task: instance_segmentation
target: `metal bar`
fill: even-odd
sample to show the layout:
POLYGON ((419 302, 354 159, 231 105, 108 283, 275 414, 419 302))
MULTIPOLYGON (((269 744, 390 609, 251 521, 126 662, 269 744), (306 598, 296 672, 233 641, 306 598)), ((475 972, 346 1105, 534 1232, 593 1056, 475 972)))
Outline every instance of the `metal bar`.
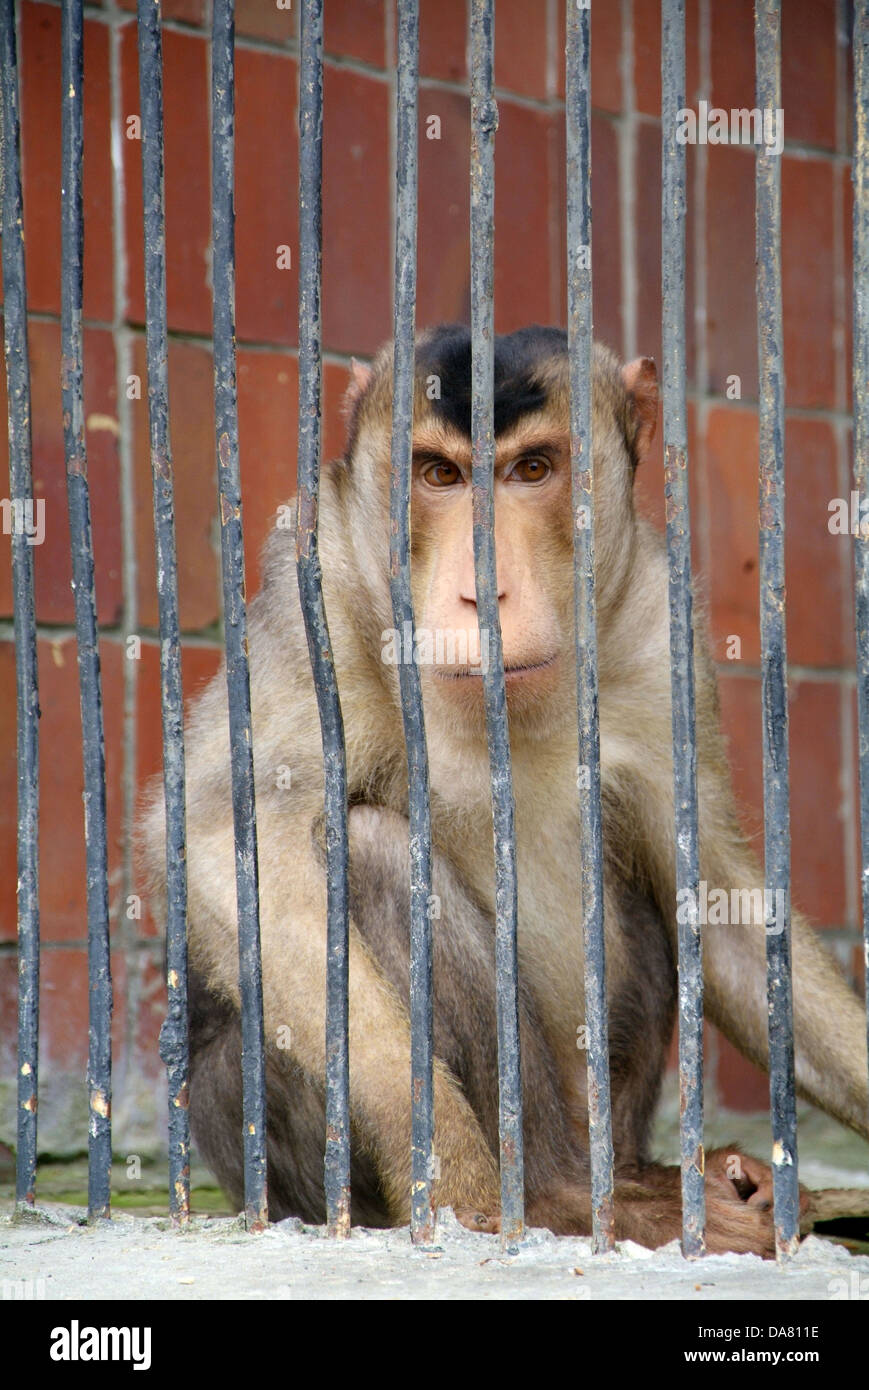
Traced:
POLYGON ((104 732, 90 506, 84 426, 82 320, 83 209, 82 204, 83 138, 83 27, 82 0, 62 0, 62 160, 61 385, 63 424, 83 739, 89 982, 89 1053, 87 1079, 89 1098, 89 1153, 88 1206, 90 1222, 110 1216, 111 1164, 111 1043, 112 990, 110 965, 104 732))
MULTIPOLYGON (((415 631, 410 565, 410 501, 415 354, 414 347, 416 285, 417 205, 418 0, 398 0, 396 212, 393 401, 390 507, 390 575, 394 622, 397 632, 415 631)), ((433 1240, 432 1201, 434 1112, 433 1103, 433 1040, 431 892, 431 825, 427 749, 419 668, 412 662, 401 661, 398 670, 407 754, 411 901, 410 944, 411 1092, 411 1237, 416 1244, 433 1240)))
MULTIPOLYGON (((853 410, 854 486, 858 494, 861 518, 867 515, 866 500, 869 483, 869 0, 855 0, 853 41, 855 118, 852 175, 854 187, 853 236, 854 321, 853 332, 853 410)), ((856 636, 859 743, 860 810, 862 872, 861 877, 864 946, 865 998, 867 1002, 867 1036, 869 1032, 869 536, 860 524, 854 540, 856 636)))
POLYGON ((663 402, 669 594, 676 877, 677 899, 689 905, 678 931, 681 1182, 683 1215, 682 1250, 686 1257, 700 1256, 705 1251, 705 1202, 703 1128, 703 1000, 702 939, 699 921, 699 854, 691 543, 686 413, 685 292, 686 148, 677 139, 678 113, 685 105, 685 0, 664 0, 662 11, 662 294, 663 402))
POLYGON ((160 1055, 167 1068, 168 1087, 170 1215, 175 1222, 184 1223, 190 1212, 188 1087, 189 1059, 187 984, 187 899, 184 742, 173 473, 169 429, 163 140, 163 80, 160 0, 138 0, 138 35, 143 182, 145 285, 149 416, 159 618, 167 884, 167 1015, 160 1034, 160 1055))
POLYGON ((266 1117, 263 1004, 258 889, 258 864, 245 586, 238 428, 235 339, 234 149, 234 0, 214 0, 212 36, 212 87, 213 317, 216 432, 227 680, 235 842, 242 1039, 245 1217, 248 1230, 259 1231, 267 1224, 266 1117))
POLYGON ((513 789, 496 568, 494 512, 494 141, 499 117, 493 94, 494 0, 473 0, 471 11, 471 326, 472 348, 472 493, 476 599, 480 634, 488 633, 490 660, 482 675, 492 787, 496 901, 496 931, 495 940, 499 1074, 499 1114, 502 1244, 506 1247, 523 1236, 524 1224, 524 1163, 518 1005, 517 890, 513 789))
MULTIPOLYGON (((769 1025, 769 1056, 776 1254, 780 1261, 795 1253, 799 1242, 799 1203, 791 971, 790 839, 784 535, 784 384, 781 295, 781 218, 780 159, 770 138, 756 152, 756 244, 759 375, 759 472, 760 620, 762 664, 765 881, 767 909, 766 936, 769 1025), (784 913, 777 913, 773 904, 784 903, 784 913)), ((755 0, 756 104, 769 131, 780 119, 780 7, 776 0, 755 0)))
POLYGON ((331 1235, 346 1237, 350 1229, 349 1031, 349 920, 347 790, 344 730, 332 650, 324 607, 317 533, 321 450, 321 310, 320 305, 322 226, 323 15, 322 0, 301 0, 300 101, 299 274, 299 387, 297 556, 298 581, 320 717, 324 760, 324 800, 327 860, 326 1147, 325 1164, 327 1223, 331 1235))
POLYGON ((568 333, 571 409, 571 459, 574 524, 574 604, 576 639, 578 742, 580 766, 585 772, 580 799, 580 837, 592 1210, 594 1249, 600 1253, 614 1248, 613 1160, 604 929, 603 860, 598 702, 597 639, 595 601, 592 401, 593 345, 591 243, 590 9, 568 5, 566 42, 567 228, 568 260, 568 333))
POLYGON ((16 1172, 16 1202, 19 1207, 34 1206, 37 1154, 37 1116, 40 929, 39 908, 38 819, 39 806, 38 673, 32 544, 37 543, 40 530, 33 491, 31 461, 31 409, 21 171, 20 120, 14 0, 0 0, 0 150, 2 154, 2 263, 4 338, 7 383, 13 591, 17 710, 18 1093, 16 1172))

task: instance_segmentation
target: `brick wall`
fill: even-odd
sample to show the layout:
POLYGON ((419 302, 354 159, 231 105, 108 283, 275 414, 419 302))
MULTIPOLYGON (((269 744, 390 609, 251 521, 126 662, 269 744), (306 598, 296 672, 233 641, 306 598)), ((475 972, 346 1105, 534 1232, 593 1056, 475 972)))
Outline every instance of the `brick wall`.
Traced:
MULTIPOLYGON (((787 0, 783 32, 784 335, 787 376, 788 548, 794 895, 851 969, 858 959, 858 853, 855 826, 855 712, 849 542, 827 530, 827 501, 849 492, 850 218, 850 92, 845 8, 832 0, 787 0)), ((85 393, 105 709, 115 990, 115 1109, 117 1146, 145 1142, 164 1122, 156 1039, 163 1008, 161 948, 148 914, 128 915, 137 886, 128 833, 140 788, 160 766, 159 683, 143 322, 141 150, 124 132, 139 107, 134 0, 85 6, 85 393), (142 637, 141 659, 125 655, 131 633, 142 637), (120 164, 113 184, 112 122, 120 164), (128 398, 136 375, 144 398, 128 398)), ((35 554, 41 690, 42 1140, 55 1149, 83 1144, 86 1120, 82 1074, 87 1045, 86 929, 79 714, 59 398, 60 10, 55 0, 27 0, 21 7, 25 223, 32 365, 35 492, 46 501, 47 537, 35 554)), ((707 588, 735 775, 750 830, 761 826, 760 706, 756 510, 757 445, 752 152, 709 145, 688 150, 688 358, 695 559, 707 588), (726 659, 726 638, 741 638, 741 659, 726 659), (740 378, 741 399, 727 398, 732 377, 740 378)), ((276 247, 297 245, 297 17, 268 0, 237 0, 237 309, 240 430, 249 592, 259 585, 258 553, 277 504, 294 490, 297 368, 297 271, 276 268, 276 247)), ((210 353, 208 0, 165 0, 166 166, 171 426, 175 466, 185 690, 194 692, 218 666, 221 624, 210 353)), ((341 450, 339 403, 351 354, 370 355, 391 329, 393 0, 326 0, 324 251, 324 447, 328 457, 341 450)), ((660 353, 660 13, 656 0, 610 0, 593 6, 593 183, 596 334, 624 354, 660 353)), ((500 117, 496 179, 496 323, 500 332, 533 321, 564 323, 563 0, 497 0, 496 69, 500 117)), ((465 0, 421 0, 419 324, 468 317, 468 115, 465 0), (440 139, 424 138, 428 116, 440 117, 440 139)), ((15 884, 14 666, 9 548, 0 547, 0 989, 4 1075, 14 1076, 15 884)), ((688 0, 688 96, 728 108, 754 106, 752 5, 748 0, 688 0)), ((710 1102, 748 1109, 766 1105, 766 1080, 709 1031, 710 1102)), ((638 481, 644 510, 662 521, 661 438, 638 481)), ((4 1100, 3 1138, 14 1133, 12 1093, 4 1100)))

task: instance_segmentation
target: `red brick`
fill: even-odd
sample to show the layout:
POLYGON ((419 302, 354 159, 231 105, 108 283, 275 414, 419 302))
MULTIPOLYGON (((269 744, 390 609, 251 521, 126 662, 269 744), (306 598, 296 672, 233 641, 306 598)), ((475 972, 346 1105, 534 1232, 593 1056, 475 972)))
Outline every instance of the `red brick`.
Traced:
MULTIPOLYGON (((60 329, 56 323, 30 321, 29 330, 31 372, 32 460, 34 498, 45 503, 45 541, 33 549, 37 617, 44 622, 74 622, 74 602, 71 590, 71 564, 60 399, 60 329)), ((98 617, 102 623, 117 623, 122 608, 121 539, 116 420, 115 362, 111 334, 100 330, 84 330, 84 382, 86 431, 98 617)), ((8 614, 12 611, 10 546, 0 546, 0 612, 8 614)), ((0 477, 6 472, 7 440, 5 429, 0 440, 0 477)))
POLYGON ((788 405, 835 407, 835 327, 833 245, 833 166, 826 161, 784 158, 782 170, 782 289, 784 357, 786 380, 786 397, 788 405))
MULTIPOLYGON (((634 87, 634 104, 637 111, 656 117, 661 114, 661 11, 660 0, 636 0, 632 8, 634 61, 633 65, 634 87)), ((689 106, 694 106, 697 95, 707 95, 698 91, 699 82, 698 59, 698 0, 686 0, 686 101, 689 106)), ((713 22, 718 7, 712 5, 713 22)))
MULTIPOLYGON (((168 323, 171 329, 210 334, 212 322, 210 258, 211 212, 209 175, 210 155, 209 47, 204 36, 165 31, 163 37, 165 126, 165 180, 168 323)), ((132 322, 145 323, 144 308, 141 141, 124 139, 128 281, 128 311, 132 322)), ((135 25, 131 24, 123 30, 122 71, 124 110, 131 114, 139 112, 138 66, 135 25)))
POLYGON ((757 517, 758 439, 756 414, 735 404, 708 412, 705 456, 706 490, 709 509, 710 617, 715 653, 723 660, 725 640, 735 635, 741 642, 741 661, 755 664, 759 659, 758 537, 757 517))
POLYGON ((763 1111, 769 1109, 769 1079, 767 1074, 748 1060, 721 1034, 717 1032, 717 1063, 715 1077, 717 1097, 720 1105, 727 1109, 743 1113, 763 1111))
POLYGON ((236 58, 236 251, 237 273, 236 312, 238 338, 244 340, 296 343, 298 335, 298 142, 295 112, 298 76, 296 61, 284 55, 239 49, 236 58), (291 269, 278 269, 278 246, 290 247, 291 269))
POLYGON ((543 99, 547 98, 547 28, 545 7, 527 6, 526 0, 500 0, 497 6, 494 31, 495 53, 495 82, 497 86, 527 96, 543 99))
POLYGON ((294 494, 296 481, 298 402, 298 362, 294 356, 266 353, 240 352, 238 367, 239 409, 239 429, 243 490, 246 568, 249 594, 256 593, 261 583, 260 552, 275 523, 276 508, 294 494))
MULTIPOLYGON (((621 50, 622 39, 620 7, 614 4, 592 6, 591 24, 592 106, 612 112, 619 112, 622 108, 621 50)), ((556 67, 556 95, 563 100, 565 93, 565 54, 566 32, 565 0, 558 0, 555 41, 556 67)))
POLYGON ((845 890, 844 831, 841 791, 841 705, 838 684, 791 680, 789 695, 791 763, 793 901, 816 925, 839 925, 845 918, 845 890))
MULTIPOLYGON (((218 621, 220 591, 217 519, 217 495, 212 356, 208 347, 174 342, 169 347, 169 395, 171 443, 173 458, 180 617, 182 629, 196 630, 218 621)), ((142 382, 142 399, 131 403, 133 421, 138 612, 142 627, 158 627, 147 394, 147 375, 143 340, 136 339, 133 365, 142 382)))
POLYGON ((419 17, 420 73, 423 77, 430 77, 443 80, 462 81, 466 79, 466 53, 469 37, 467 0, 421 0, 419 17))
POLYGON ((835 0, 799 0, 783 7, 781 37, 781 89, 786 139, 834 150, 836 139, 836 41, 837 21, 835 0))
MULTIPOLYGON (((426 325, 445 320, 467 320, 469 316, 469 111, 466 97, 422 85, 420 90, 418 256, 417 323, 426 325), (426 119, 434 114, 441 119, 441 140, 426 139, 426 119)), ((496 256, 500 244, 496 234, 496 256)))
MULTIPOLYGON (((43 941, 86 939, 87 933, 83 791, 78 673, 74 638, 65 638, 52 642, 40 641, 38 651, 41 792, 39 841, 41 934, 43 941)), ((100 646, 106 757, 106 785, 110 883, 114 883, 120 866, 123 695, 122 650, 117 643, 102 642, 100 646)), ((16 795, 14 742, 9 739, 2 763, 2 795, 0 799, 5 855, 15 844, 16 795)), ((9 717, 4 727, 14 729, 14 651, 10 643, 0 644, 4 711, 9 717)), ((16 932, 15 871, 6 875, 0 902, 0 938, 13 939, 16 932)))
MULTIPOLYGON (((160 9, 164 19, 170 19, 196 26, 203 27, 207 21, 206 7, 205 0, 161 0, 160 9)), ((135 13, 137 8, 137 0, 116 0, 120 8, 135 13)))
MULTIPOLYGON (((83 1118, 86 1112, 85 1070, 88 1056, 89 993, 87 954, 85 950, 49 950, 43 952, 40 963, 40 1068, 42 1075, 81 1070, 81 1107, 83 1118)), ((126 962, 122 954, 112 951, 113 987, 112 1052, 116 1067, 121 1058, 127 1013, 126 992, 126 962)), ((115 1098, 121 1088, 117 1079, 122 1072, 118 1067, 115 1083, 115 1098)))
MULTIPOLYGON (((816 925, 841 924, 845 911, 845 883, 840 782, 841 754, 840 690, 836 684, 790 679, 789 685, 789 730, 791 790, 792 871, 792 899, 794 907, 804 911, 816 925)), ((760 680, 733 677, 721 679, 722 714, 730 748, 730 760, 737 795, 746 813, 743 817, 743 828, 757 831, 756 853, 762 861, 763 796, 762 791, 762 728, 760 680)))
POLYGON ((752 0, 716 0, 711 9, 710 57, 711 71, 710 105, 726 109, 754 108, 756 99, 755 86, 755 61, 754 16, 752 0))
MULTIPOLYGON (((564 285, 554 273, 555 256, 563 257, 563 201, 555 215, 549 216, 550 192, 549 167, 561 168, 557 155, 557 123, 547 114, 502 99, 496 150, 495 197, 495 314, 498 333, 533 322, 564 321, 564 285)), ((421 95, 418 323, 422 325, 445 320, 468 321, 470 308, 469 250, 469 113, 465 97, 424 87, 421 95), (441 140, 426 139, 426 116, 437 114, 441 120, 441 140)))
POLYGON ((728 376, 739 375, 742 400, 757 398, 757 362, 754 211, 755 158, 749 150, 726 146, 708 146, 707 220, 707 337, 709 388, 714 393, 725 394, 728 376))
POLYGON ((843 309, 841 328, 844 389, 840 407, 848 411, 852 410, 853 386, 853 366, 852 362, 853 340, 853 185, 848 167, 833 171, 836 184, 836 194, 841 200, 842 251, 844 280, 842 293, 843 309))
POLYGON ((285 42, 298 37, 298 4, 287 5, 286 0, 281 8, 271 0, 236 0, 235 9, 235 22, 238 35, 264 39, 279 43, 285 42))
POLYGON ((828 502, 839 494, 836 433, 827 422, 788 418, 786 424, 786 565, 788 657, 792 663, 820 667, 840 668, 853 663, 853 623, 850 537, 830 535, 828 502))
POLYGON ((323 344, 334 351, 366 353, 375 350, 391 333, 391 194, 388 161, 390 116, 387 88, 383 82, 346 70, 328 68, 325 75, 323 227, 323 344))
MULTIPOLYGON (((637 301, 636 317, 637 351, 661 361, 661 323, 662 309, 661 286, 661 151, 660 130, 657 124, 642 123, 636 131, 636 180, 635 195, 640 213, 636 243, 637 301)), ((694 305, 694 216, 692 192, 695 150, 689 147, 687 151, 687 194, 685 296, 685 348, 689 379, 693 379, 695 350, 694 305)))
POLYGON ((324 48, 326 53, 352 57, 381 68, 386 64, 386 20, 384 10, 384 0, 356 0, 352 5, 325 5, 324 10, 324 48))
MULTIPOLYGON (((595 337, 621 354, 623 350, 622 332, 621 219, 619 196, 619 144, 616 129, 607 119, 592 115, 593 259, 593 312, 595 337)), ((559 284, 565 286, 566 264, 559 284)), ((560 322, 564 322, 565 314, 563 308, 558 317, 560 322)), ((562 288, 560 298, 564 304, 564 292, 562 288)))
MULTIPOLYGON (((59 7, 24 2, 21 9, 21 68, 24 225, 26 246, 28 307, 32 311, 60 313, 61 139, 61 16, 59 7)), ((83 198, 84 251, 83 268, 83 313, 88 317, 110 321, 113 314, 113 265, 108 30, 103 23, 87 22, 84 26, 84 137, 83 198)))

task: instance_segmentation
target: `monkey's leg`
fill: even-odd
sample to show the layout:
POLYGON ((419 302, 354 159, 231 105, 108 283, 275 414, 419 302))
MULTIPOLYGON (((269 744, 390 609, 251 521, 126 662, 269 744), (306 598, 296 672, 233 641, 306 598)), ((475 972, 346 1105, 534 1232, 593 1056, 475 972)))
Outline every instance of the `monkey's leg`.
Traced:
MULTIPOLYGON (((615 1215, 617 1237, 654 1247, 681 1236, 680 1170, 647 1164, 648 1130, 672 1031, 675 1002, 675 969, 666 927, 653 905, 608 873, 608 910, 619 913, 622 937, 634 967, 634 975, 616 994, 611 1015, 614 1132, 617 1161, 615 1215)), ((459 1080, 494 1154, 498 1145, 498 1095, 493 924, 443 857, 435 852, 432 877, 438 912, 433 923, 434 1042, 436 1054, 459 1080)), ((587 1119, 581 1127, 570 1123, 556 1061, 545 1036, 541 1014, 530 991, 520 981, 520 993, 527 1225, 546 1227, 557 1234, 591 1234, 592 1225, 587 1148, 587 1119)), ((353 914, 368 947, 403 1004, 409 999, 409 904, 406 820, 375 807, 356 807, 351 813, 351 899, 353 914)), ((740 1181, 730 1181, 737 1149, 708 1155, 707 1235, 709 1250, 773 1253, 774 1243, 765 1165, 740 1155, 740 1181)), ((474 1206, 459 1213, 465 1225, 481 1231, 498 1231, 499 1213, 474 1206)))
MULTIPOLYGON (((498 1085, 493 922, 470 897, 446 859, 435 852, 433 882, 438 906, 433 926, 434 1007, 433 1028, 437 1069, 466 1099, 476 1117, 492 1168, 498 1145, 498 1085)), ((351 914, 365 951, 379 973, 382 990, 393 992, 403 1011, 409 1007, 409 918, 408 827, 405 818, 380 808, 357 805, 350 812, 351 914)), ((238 1206, 243 1198, 241 1133, 240 1024, 236 1006, 219 1000, 194 971, 191 975, 191 1120, 194 1136, 205 1158, 238 1206)), ((313 1222, 324 1220, 323 1163, 325 1124, 322 1083, 270 1048, 267 1060, 269 1206, 275 1220, 293 1213, 313 1222)), ((533 1000, 523 986, 520 997, 525 1097, 527 1191, 530 1211, 546 1191, 560 1187, 568 1176, 579 1182, 587 1176, 583 1151, 571 1141, 556 1072, 533 1000)), ((352 1131, 352 1219, 359 1224, 384 1225, 394 1221, 378 1175, 376 1157, 355 1124, 352 1131)), ((445 1181, 443 1148, 455 1138, 444 1124, 436 1095, 435 1149, 440 1177, 435 1184, 434 1203, 482 1214, 471 1223, 484 1230, 490 1217, 497 1221, 499 1197, 484 1186, 459 1189, 445 1181)), ((398 1078, 407 1098, 409 1090, 409 1066, 398 1078)), ((355 1057, 351 1043, 351 1093, 355 1076, 355 1057)), ((403 1146, 409 1155, 409 1113, 403 1146)))
MULTIPOLYGON (((263 958, 265 1032, 273 1116, 291 1115, 294 1129, 301 1114, 301 1128, 287 1152, 298 1152, 304 1179, 284 1183, 297 1212, 311 1218, 321 1207, 323 1127, 319 1109, 325 1065, 325 880, 306 821, 304 839, 296 824, 273 824, 267 810, 258 818, 260 835, 260 912, 263 958), (294 844, 286 862, 273 848, 294 844)), ((375 1216, 391 1225, 409 1221, 410 1163, 410 1058, 408 1013, 363 938, 355 921, 351 921, 349 1005, 350 1019, 350 1094, 352 1140, 359 1156, 367 1155, 377 1179, 373 1182, 361 1171, 363 1190, 370 1193, 375 1216)), ((435 1060, 435 1144, 440 1166, 435 1198, 444 1205, 497 1210, 499 1195, 497 1165, 469 1102, 444 1061, 435 1060)), ((231 865, 232 845, 228 835, 222 845, 191 846, 191 960, 213 994, 238 1010, 234 885, 231 873, 211 873, 206 890, 194 867, 198 863, 231 865)), ((194 1136, 217 1115, 231 1115, 219 1133, 206 1134, 204 1148, 219 1156, 240 1132, 238 1101, 223 1091, 217 1097, 206 1090, 192 1098, 194 1136)), ((209 1061, 198 1055, 192 1090, 210 1073, 209 1061)), ((402 867, 402 883, 407 875, 406 858, 402 867)), ((239 1191, 238 1178, 227 1186, 239 1191)))

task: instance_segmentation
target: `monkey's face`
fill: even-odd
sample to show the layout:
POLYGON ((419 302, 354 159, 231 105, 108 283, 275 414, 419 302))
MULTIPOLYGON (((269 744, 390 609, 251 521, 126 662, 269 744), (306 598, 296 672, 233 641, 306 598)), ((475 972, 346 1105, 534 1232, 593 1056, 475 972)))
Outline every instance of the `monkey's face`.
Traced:
MULTIPOLYGON (((532 733, 574 719, 573 521, 567 343, 563 331, 531 327, 496 339, 494 370, 494 501, 498 604, 510 725, 532 733)), ((470 336, 464 327, 442 327, 422 335, 416 345, 411 503, 414 634, 396 634, 382 656, 388 664, 411 660, 420 667, 427 709, 476 733, 484 729, 482 674, 493 658, 492 633, 478 626, 473 551, 470 336)), ((653 430, 657 396, 653 365, 646 358, 622 370, 611 353, 595 348, 593 388, 597 596, 599 612, 621 588, 632 551, 634 521, 631 497, 634 466, 653 430)), ((364 610, 356 620, 389 628, 388 553, 393 350, 388 344, 370 369, 355 364, 347 401, 350 424, 345 476, 347 492, 354 500, 343 525, 353 536, 358 571, 366 586, 364 610)))
MULTIPOLYGON (((527 713, 549 701, 563 681, 572 656, 571 491, 569 437, 565 421, 556 421, 551 414, 536 412, 524 417, 496 438, 494 481, 495 538, 498 605, 508 703, 512 714, 527 713)), ((492 633, 478 625, 474 566, 470 439, 429 413, 415 429, 413 444, 412 502, 412 568, 420 667, 429 697, 446 702, 477 721, 482 709, 481 675, 492 659, 492 633)))

